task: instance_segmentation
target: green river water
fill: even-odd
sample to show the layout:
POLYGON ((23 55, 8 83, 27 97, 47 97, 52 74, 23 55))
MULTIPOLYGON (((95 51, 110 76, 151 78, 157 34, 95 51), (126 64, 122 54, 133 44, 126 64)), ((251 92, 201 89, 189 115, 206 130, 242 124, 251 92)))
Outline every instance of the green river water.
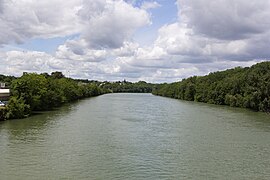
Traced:
POLYGON ((270 179, 270 118, 268 114, 253 112, 248 110, 183 101, 145 94, 109 94, 84 100, 61 107, 57 110, 43 113, 25 119, 0 122, 0 180, 45 179, 121 179, 125 180, 134 179, 227 179, 270 179))

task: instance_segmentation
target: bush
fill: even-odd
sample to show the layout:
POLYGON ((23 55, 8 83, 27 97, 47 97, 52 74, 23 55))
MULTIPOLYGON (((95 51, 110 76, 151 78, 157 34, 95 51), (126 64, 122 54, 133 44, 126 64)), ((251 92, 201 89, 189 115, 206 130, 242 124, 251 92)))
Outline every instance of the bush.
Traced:
POLYGON ((6 118, 7 109, 4 107, 0 107, 0 121, 7 119, 6 118))
POLYGON ((6 118, 8 119, 23 118, 27 117, 30 113, 30 106, 24 103, 26 102, 21 98, 19 98, 15 96, 16 97, 11 97, 8 103, 7 108, 6 118))

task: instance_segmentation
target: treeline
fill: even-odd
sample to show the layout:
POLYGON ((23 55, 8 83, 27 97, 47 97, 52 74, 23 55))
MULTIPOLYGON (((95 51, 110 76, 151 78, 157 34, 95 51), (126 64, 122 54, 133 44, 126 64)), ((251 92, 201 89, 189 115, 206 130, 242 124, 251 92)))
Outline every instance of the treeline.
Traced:
POLYGON ((13 79, 10 84, 11 96, 9 100, 6 108, 2 108, 0 114, 2 118, 8 119, 21 118, 26 117, 34 111, 50 110, 61 105, 61 104, 84 98, 89 97, 100 95, 108 92, 109 91, 98 86, 94 83, 86 83, 74 80, 70 78, 66 78, 61 72, 54 72, 50 75, 46 73, 41 74, 31 73, 25 73, 19 78, 13 79))
POLYGON ((262 62, 264 63, 259 63, 250 67, 243 68, 239 67, 232 69, 224 71, 211 73, 208 75, 200 77, 195 76, 181 81, 170 84, 163 84, 157 85, 153 91, 153 94, 163 96, 184 100, 201 102, 214 104, 221 105, 228 105, 234 107, 240 107, 249 108, 256 111, 270 112, 270 62, 262 62))
POLYGON ((141 81, 134 83, 126 81, 110 82, 104 82, 66 78, 61 72, 54 72, 50 74, 45 73, 41 74, 31 73, 24 73, 22 77, 17 78, 10 76, 0 75, 0 82, 5 82, 11 90, 11 96, 7 105, 5 108, 0 108, 0 119, 10 119, 27 117, 34 111, 50 110, 61 105, 61 104, 88 97, 96 96, 106 93, 117 93, 121 92, 134 93, 152 93, 156 95, 164 96, 178 99, 208 103, 222 105, 227 105, 235 107, 240 107, 249 108, 257 111, 270 112, 270 62, 265 62, 244 68, 239 67, 224 71, 211 73, 206 76, 194 76, 175 83, 167 84, 152 84, 141 81))
POLYGON ((102 82, 100 81, 84 79, 77 79, 74 81, 77 81, 87 83, 93 83, 104 89, 107 89, 109 92, 114 93, 151 93, 153 88, 156 85, 154 84, 148 83, 144 81, 133 82, 125 81, 127 80, 111 82, 107 81, 102 82))
POLYGON ((0 74, 0 82, 1 82, 5 83, 6 87, 9 87, 14 79, 16 79, 16 77, 12 76, 7 76, 0 74))
POLYGON ((6 107, 0 109, 0 120, 7 119, 23 118, 28 116, 35 111, 39 111, 50 110, 61 105, 65 103, 84 98, 96 96, 107 93, 117 93, 121 92, 132 93, 151 93, 154 86, 154 84, 147 83, 143 81, 141 81, 134 83, 126 81, 108 82, 109 81, 101 82, 92 80, 82 79, 75 79, 67 78, 60 72, 54 72, 50 74, 46 73, 39 74, 33 73, 24 73, 21 77, 17 78, 13 76, 0 75, 0 82, 6 83, 7 87, 10 88, 11 96, 8 102, 6 107))
POLYGON ((136 83, 129 82, 125 80, 124 81, 110 82, 102 82, 99 84, 101 88, 108 89, 110 92, 115 93, 151 93, 154 86, 154 84, 147 83, 144 81, 134 82, 136 83))

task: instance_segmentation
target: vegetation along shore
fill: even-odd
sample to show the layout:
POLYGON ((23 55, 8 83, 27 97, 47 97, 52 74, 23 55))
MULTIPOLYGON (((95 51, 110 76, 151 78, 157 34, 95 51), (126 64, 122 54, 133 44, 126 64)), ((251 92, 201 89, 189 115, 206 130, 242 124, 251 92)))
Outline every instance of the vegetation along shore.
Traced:
POLYGON ((90 97, 101 95, 107 93, 116 93, 120 92, 137 93, 150 93, 157 95, 184 100, 201 102, 222 105, 228 105, 234 107, 239 107, 248 108, 257 111, 270 112, 270 62, 263 62, 252 66, 243 68, 239 67, 218 72, 211 73, 205 76, 194 76, 175 83, 152 84, 141 81, 134 83, 125 81, 111 82, 104 82, 67 78, 60 72, 54 72, 50 74, 45 73, 41 74, 31 73, 25 73, 19 78, 11 76, 0 75, 0 82, 4 82, 10 90, 11 95, 5 107, 0 107, 0 120, 23 118, 28 116, 35 111, 39 111, 50 110, 63 104, 80 99, 90 97))
POLYGON ((121 82, 107 82, 92 81, 81 79, 75 79, 67 78, 60 72, 54 72, 50 74, 44 73, 40 74, 32 73, 24 73, 21 77, 17 78, 12 76, 8 76, 0 75, 0 82, 4 82, 6 84, 6 88, 10 89, 11 94, 6 106, 4 107, 0 107, 0 120, 13 119, 17 119, 26 117, 32 114, 33 112, 38 111, 52 110, 53 108, 61 106, 62 104, 70 102, 84 98, 96 96, 101 95, 107 93, 128 92, 141 93, 151 93, 153 84, 150 84, 142 81, 135 83, 125 81, 121 82))
POLYGON ((209 75, 198 77, 200 76, 195 76, 182 80, 182 81, 169 84, 163 84, 157 85, 155 89, 153 90, 153 94, 162 96, 184 100, 201 102, 214 104, 221 105, 228 105, 234 107, 239 107, 248 108, 257 111, 270 112, 270 62, 263 62, 252 66, 243 68, 239 67, 233 69, 229 69, 224 71, 211 73, 209 75))

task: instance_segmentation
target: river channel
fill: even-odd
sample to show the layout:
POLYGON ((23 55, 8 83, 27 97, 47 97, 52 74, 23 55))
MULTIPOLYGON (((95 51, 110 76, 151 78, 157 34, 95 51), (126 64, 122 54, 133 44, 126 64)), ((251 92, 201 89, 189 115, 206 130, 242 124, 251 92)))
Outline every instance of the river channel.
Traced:
POLYGON ((263 113, 253 112, 249 110, 192 102, 188 102, 156 96, 149 94, 126 94, 108 94, 97 97, 82 100, 62 107, 56 110, 38 114, 25 119, 0 122, 0 179, 19 179, 108 179, 112 180, 117 179, 151 179, 155 180, 160 179, 270 179, 270 115, 263 113))

